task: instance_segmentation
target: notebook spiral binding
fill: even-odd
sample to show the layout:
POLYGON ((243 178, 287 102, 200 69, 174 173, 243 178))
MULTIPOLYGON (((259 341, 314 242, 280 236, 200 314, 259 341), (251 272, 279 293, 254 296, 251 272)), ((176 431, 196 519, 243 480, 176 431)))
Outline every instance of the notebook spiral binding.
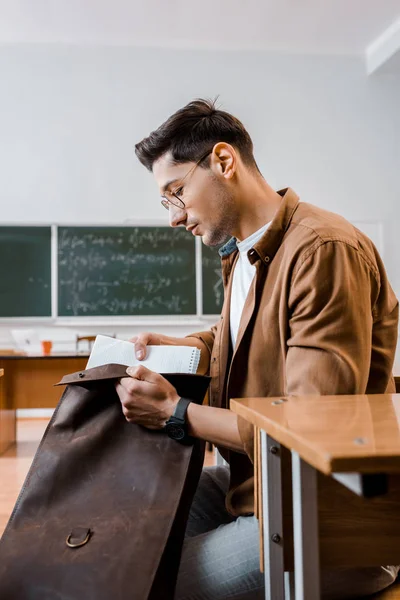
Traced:
POLYGON ((192 351, 189 364, 189 372, 194 375, 197 371, 199 364, 201 352, 198 348, 193 348, 192 351))

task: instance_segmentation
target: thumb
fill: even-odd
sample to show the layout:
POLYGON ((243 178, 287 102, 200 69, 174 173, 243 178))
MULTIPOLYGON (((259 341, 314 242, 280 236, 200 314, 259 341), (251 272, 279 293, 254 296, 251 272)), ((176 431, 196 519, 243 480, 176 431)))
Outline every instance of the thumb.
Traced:
POLYGON ((138 380, 146 381, 155 383, 158 380, 159 376, 158 374, 142 365, 132 366, 127 368, 126 371, 127 375, 138 380))
POLYGON ((131 339, 135 339, 134 343, 135 347, 135 355, 138 360, 142 360, 146 357, 147 351, 147 347, 152 341, 152 334, 147 332, 141 333, 131 339))

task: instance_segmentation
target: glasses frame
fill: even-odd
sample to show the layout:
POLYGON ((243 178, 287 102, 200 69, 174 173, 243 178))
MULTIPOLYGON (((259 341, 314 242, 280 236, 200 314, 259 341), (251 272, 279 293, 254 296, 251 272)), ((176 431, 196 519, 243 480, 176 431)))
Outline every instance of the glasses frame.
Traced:
MULTIPOLYGON (((179 196, 176 192, 169 191, 168 193, 172 195, 175 200, 172 200, 166 197, 165 195, 161 196, 161 203, 163 207, 169 210, 170 206, 172 205, 182 209, 185 208, 185 204, 183 200, 179 196)), ((199 159, 193 167, 191 167, 181 180, 179 187, 181 187, 182 183, 189 177, 202 162, 202 161, 213 152, 210 150, 199 159)))

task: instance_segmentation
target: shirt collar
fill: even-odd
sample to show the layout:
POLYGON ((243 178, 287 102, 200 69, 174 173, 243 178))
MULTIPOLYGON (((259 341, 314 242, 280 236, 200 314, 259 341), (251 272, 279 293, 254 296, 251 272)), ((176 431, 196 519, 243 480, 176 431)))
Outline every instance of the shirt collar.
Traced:
MULTIPOLYGON (((256 253, 264 262, 268 262, 272 259, 280 245, 284 235, 289 226, 295 211, 299 203, 299 198, 295 192, 290 188, 286 188, 276 192, 283 198, 279 208, 274 217, 269 227, 260 240, 254 246, 255 252, 250 262, 255 262, 257 259, 256 253)), ((232 237, 226 244, 219 249, 219 254, 223 259, 238 250, 236 238, 232 237)))
POLYGON ((265 232, 268 228, 272 222, 268 222, 256 231, 246 238, 239 242, 236 238, 236 244, 238 249, 241 254, 246 254, 262 237, 265 232))

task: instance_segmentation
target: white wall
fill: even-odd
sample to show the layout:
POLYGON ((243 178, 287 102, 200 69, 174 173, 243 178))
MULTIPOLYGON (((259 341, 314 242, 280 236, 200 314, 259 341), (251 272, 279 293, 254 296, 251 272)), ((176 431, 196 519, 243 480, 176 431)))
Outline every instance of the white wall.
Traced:
MULTIPOLYGON (((0 214, 4 223, 120 223, 129 218, 147 220, 166 217, 158 201, 157 191, 151 176, 135 159, 133 146, 173 112, 194 97, 219 95, 224 108, 239 117, 247 127, 254 140, 257 160, 267 180, 276 187, 292 186, 304 200, 340 213, 353 221, 371 221, 367 226, 371 231, 381 222, 384 244, 383 255, 395 291, 400 295, 400 238, 398 225, 400 193, 400 81, 389 74, 366 78, 362 58, 277 56, 256 52, 219 52, 126 48, 94 48, 51 46, 0 46, 0 214)), ((8 337, 3 327, 0 331, 0 346, 8 337)))

